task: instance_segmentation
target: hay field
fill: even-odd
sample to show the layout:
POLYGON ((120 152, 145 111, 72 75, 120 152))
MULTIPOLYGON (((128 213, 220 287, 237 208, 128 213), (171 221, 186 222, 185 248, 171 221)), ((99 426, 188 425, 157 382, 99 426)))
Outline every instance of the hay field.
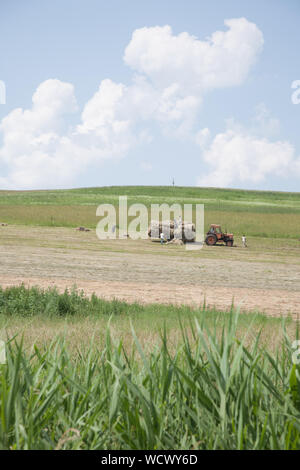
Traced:
POLYGON ((105 187, 68 190, 44 191, 0 191, 0 222, 9 224, 0 228, 0 248, 1 252, 0 283, 6 286, 23 282, 27 285, 56 285, 62 290, 75 284, 90 295, 94 292, 107 299, 118 298, 129 302, 186 304, 199 306, 205 301, 211 306, 227 310, 233 301, 243 310, 265 312, 271 315, 299 315, 300 259, 300 194, 259 191, 227 190, 208 188, 144 187, 105 187), (121 195, 128 195, 128 205, 137 202, 145 204, 150 211, 150 203, 203 203, 205 208, 205 229, 212 223, 221 223, 223 228, 233 232, 235 237, 235 247, 203 247, 201 251, 189 252, 183 247, 165 246, 146 240, 97 240, 95 229, 97 224, 96 209, 99 204, 106 203, 117 205, 121 195), (241 236, 244 232, 247 236, 248 249, 241 248, 241 236), (88 226, 92 231, 80 233, 75 230, 78 225, 88 226))

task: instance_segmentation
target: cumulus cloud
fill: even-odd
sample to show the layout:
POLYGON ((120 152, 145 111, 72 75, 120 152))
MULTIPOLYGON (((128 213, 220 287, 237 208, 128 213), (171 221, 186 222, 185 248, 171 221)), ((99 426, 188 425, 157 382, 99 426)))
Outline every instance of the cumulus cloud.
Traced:
POLYGON ((79 124, 69 128, 66 115, 77 111, 73 85, 56 79, 50 79, 40 84, 32 98, 32 108, 25 110, 19 108, 12 111, 1 121, 0 128, 4 143, 0 150, 1 188, 40 188, 69 186, 75 184, 77 178, 91 165, 98 165, 106 159, 123 157, 136 145, 151 141, 151 123, 157 123, 163 133, 178 138, 191 138, 202 147, 209 136, 206 129, 195 134, 194 127, 205 93, 217 88, 239 85, 245 80, 263 45, 263 35, 256 25, 242 18, 225 21, 226 30, 216 32, 202 41, 186 32, 174 35, 170 26, 136 29, 124 53, 124 62, 134 70, 132 82, 129 86, 108 79, 102 80, 97 91, 84 106, 79 124))
POLYGON ((227 187, 234 186, 244 186, 248 184, 258 184, 264 182, 269 175, 284 177, 292 175, 300 175, 300 157, 296 155, 295 147, 287 141, 279 140, 280 123, 278 119, 272 116, 271 112, 263 102, 255 107, 255 114, 248 126, 243 125, 232 118, 226 120, 226 130, 212 138, 209 129, 203 129, 196 134, 196 142, 202 152, 201 157, 207 165, 209 170, 206 174, 198 178, 198 185, 227 187))
POLYGON ((123 96, 126 88, 123 84, 117 84, 107 78, 101 82, 99 89, 91 99, 86 104, 82 113, 82 124, 78 128, 79 132, 86 133, 91 131, 104 136, 106 127, 109 126, 117 131, 120 128, 128 127, 128 122, 118 119, 117 112, 117 107, 123 96))
POLYGON ((89 165, 99 163, 105 159, 125 154, 135 139, 131 134, 129 121, 121 120, 116 117, 118 103, 122 95, 123 86, 115 84, 109 80, 105 80, 101 83, 98 91, 85 106, 81 118, 81 123, 73 129, 67 129, 63 120, 66 114, 75 112, 77 108, 73 85, 55 79, 51 79, 42 83, 35 92, 32 99, 32 108, 27 110, 19 108, 14 110, 3 119, 0 126, 3 136, 3 145, 0 151, 0 160, 8 169, 8 175, 0 178, 0 184, 2 188, 32 188, 61 187, 65 185, 72 185, 76 179, 89 165))
POLYGON ((32 100, 33 104, 31 110, 24 110, 20 108, 15 109, 4 118, 0 125, 0 129, 3 134, 4 146, 1 150, 2 158, 13 159, 15 155, 19 154, 21 149, 25 150, 37 146, 41 143, 50 141, 61 125, 64 115, 76 111, 77 108, 73 85, 56 80, 51 79, 42 83, 37 89, 33 96, 32 100))
POLYGON ((122 84, 115 83, 109 79, 105 79, 101 83, 98 90, 90 100, 86 103, 81 116, 81 124, 77 126, 75 136, 80 137, 87 147, 93 146, 98 149, 98 153, 99 157, 112 157, 126 154, 130 147, 136 143, 137 138, 132 131, 133 119, 124 111, 124 98, 127 93, 127 88, 122 84))
POLYGON ((185 137, 192 132, 194 124, 205 94, 214 89, 240 85, 245 80, 262 49, 263 43, 263 35, 256 25, 243 18, 225 20, 226 31, 217 31, 203 41, 185 32, 174 36, 170 26, 157 27, 146 27, 135 30, 124 54, 124 62, 138 74, 139 86, 143 81, 143 87, 138 86, 135 92, 140 93, 152 103, 149 108, 150 115, 160 123, 164 132, 181 137, 185 137))
POLYGON ((256 25, 243 18, 227 20, 223 23, 228 27, 228 31, 217 31, 204 41, 200 41, 196 37, 184 32, 178 35, 174 35, 170 26, 142 28, 137 30, 133 33, 132 38, 125 51, 124 62, 138 72, 145 75, 159 88, 167 88, 172 84, 176 83, 182 94, 199 93, 210 89, 238 85, 243 82, 263 45, 263 35, 256 25))
POLYGON ((277 141, 273 142, 265 138, 261 138, 238 131, 231 130, 216 135, 211 144, 204 152, 203 156, 204 160, 212 170, 208 173, 198 179, 198 184, 202 186, 225 187, 243 185, 250 183, 258 184, 264 181, 269 174, 280 176, 286 176, 300 169, 300 159, 296 157, 294 148, 289 142, 283 141, 277 141))
POLYGON ((43 186, 51 181, 53 183, 54 179, 65 181, 68 174, 66 166, 66 157, 65 148, 69 144, 66 138, 58 132, 64 128, 63 119, 65 115, 76 111, 77 107, 73 85, 49 78, 39 86, 33 96, 31 109, 25 110, 18 108, 9 113, 1 122, 0 129, 3 135, 3 144, 0 150, 0 162, 8 167, 8 175, 0 178, 1 186, 6 188, 35 187, 39 185, 43 186))

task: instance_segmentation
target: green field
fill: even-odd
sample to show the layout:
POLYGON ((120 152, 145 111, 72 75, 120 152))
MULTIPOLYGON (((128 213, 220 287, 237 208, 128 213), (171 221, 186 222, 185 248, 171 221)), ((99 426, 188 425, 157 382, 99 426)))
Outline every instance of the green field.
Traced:
POLYGON ((0 291, 0 325, 8 330, 11 324, 19 324, 19 334, 6 342, 7 363, 0 366, 0 449, 260 449, 300 449, 300 383, 297 377, 300 370, 292 361, 294 328, 289 332, 292 321, 287 320, 285 326, 277 319, 269 319, 260 315, 239 315, 233 311, 228 314, 202 309, 193 311, 185 307, 128 305, 121 302, 106 302, 95 297, 90 300, 75 292, 59 294, 54 290, 44 291, 19 287, 0 291), (29 330, 41 328, 41 324, 56 333, 51 341, 28 341, 29 330), (94 340, 83 338, 82 330, 86 322, 93 326, 94 340), (274 332, 280 340, 280 346, 270 341, 274 332), (76 327, 82 341, 74 341, 76 327))
MULTIPOLYGON (((293 343, 299 336, 299 316, 291 313, 283 319, 257 313, 240 313, 233 307, 225 312, 208 306, 162 305, 164 297, 157 303, 128 303, 116 300, 109 301, 92 294, 88 297, 74 289, 60 293, 56 288, 20 287, 0 288, 0 339, 6 342, 7 363, 0 366, 0 449, 300 449, 300 367, 292 359, 293 343)), ((289 193, 174 187, 109 187, 50 191, 0 191, 0 221, 10 225, 1 229, 3 278, 50 280, 76 279, 93 281, 94 285, 119 280, 120 287, 129 278, 132 291, 150 281, 154 272, 157 292, 161 285, 171 288, 185 272, 186 280, 194 279, 196 290, 212 271, 218 275, 219 285, 213 277, 212 289, 236 285, 244 278, 248 291, 265 289, 273 299, 278 289, 286 289, 283 296, 286 305, 294 306, 299 269, 300 193, 289 193), (205 247, 195 259, 194 253, 173 245, 165 246, 145 240, 98 240, 94 232, 82 233, 70 229, 82 225, 93 229, 97 226, 96 207, 102 203, 118 204, 119 195, 128 195, 128 205, 138 202, 150 207, 150 203, 205 203, 205 226, 219 222, 237 238, 237 248, 205 247), (245 233, 248 237, 249 249, 240 248, 238 237, 245 233), (170 264, 170 273, 164 268, 170 264)))
POLYGON ((11 224, 74 227, 80 225, 95 228, 97 224, 96 209, 99 204, 110 203, 118 206, 119 195, 127 195, 129 205, 136 202, 145 204, 149 208, 152 203, 163 204, 183 203, 198 204, 203 203, 205 207, 205 225, 212 223, 221 223, 223 227, 239 236, 244 232, 251 237, 286 238, 295 239, 300 237, 300 193, 293 193, 257 191, 187 187, 165 187, 155 186, 149 187, 134 186, 130 187, 115 187, 87 188, 67 190, 31 191, 0 191, 0 222, 5 222, 11 224))

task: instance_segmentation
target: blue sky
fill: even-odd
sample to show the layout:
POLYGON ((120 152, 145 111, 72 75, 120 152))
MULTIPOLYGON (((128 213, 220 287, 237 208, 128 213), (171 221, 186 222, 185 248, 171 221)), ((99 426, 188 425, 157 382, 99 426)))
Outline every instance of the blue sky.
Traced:
POLYGON ((199 1, 173 1, 70 0, 34 1, 0 0, 0 79, 6 84, 6 104, 0 104, 0 189, 26 189, 138 184, 145 185, 169 185, 174 177, 177 186, 215 186, 298 191, 300 178, 300 141, 299 132, 300 106, 291 102, 291 83, 300 78, 299 30, 300 5, 298 0, 225 1, 221 0, 199 1))

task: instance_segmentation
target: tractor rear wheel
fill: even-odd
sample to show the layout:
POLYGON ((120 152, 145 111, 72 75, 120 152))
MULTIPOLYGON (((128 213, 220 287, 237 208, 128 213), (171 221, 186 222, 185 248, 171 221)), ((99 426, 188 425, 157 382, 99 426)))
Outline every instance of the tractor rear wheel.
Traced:
POLYGON ((215 234, 209 234, 206 238, 205 242, 206 242, 207 245, 212 246, 216 244, 217 240, 217 238, 215 234))

